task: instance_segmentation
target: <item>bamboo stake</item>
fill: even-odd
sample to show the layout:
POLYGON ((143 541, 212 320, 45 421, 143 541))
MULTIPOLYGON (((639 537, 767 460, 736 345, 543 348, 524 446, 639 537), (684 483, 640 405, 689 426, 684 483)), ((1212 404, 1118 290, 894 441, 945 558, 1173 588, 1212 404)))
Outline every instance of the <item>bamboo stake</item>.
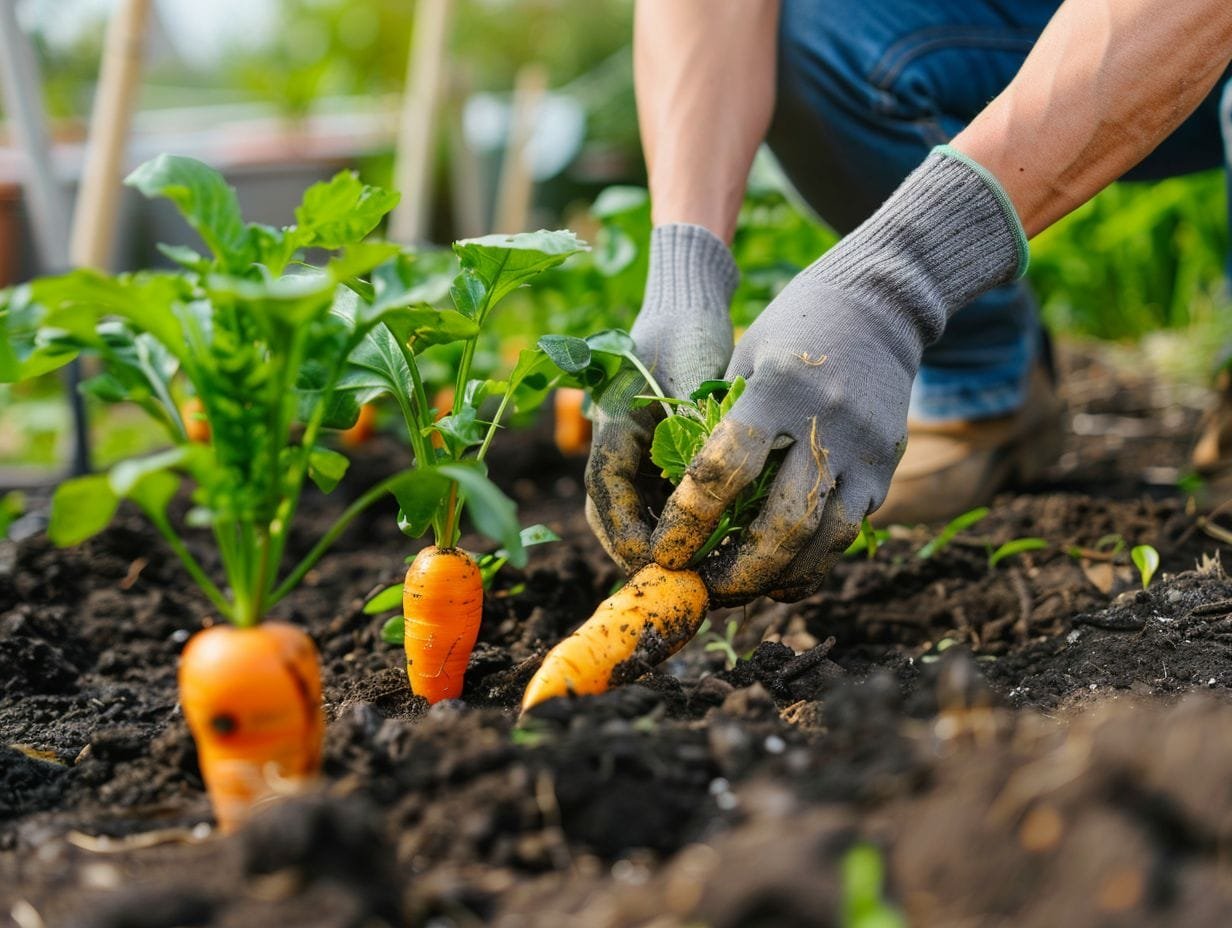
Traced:
POLYGON ((520 68, 515 79, 509 136, 497 191, 497 204, 493 227, 496 232, 516 233, 525 230, 531 209, 534 183, 529 148, 533 137, 536 116, 547 87, 547 69, 540 63, 534 62, 520 68))
POLYGON ((121 176, 141 69, 145 36, 151 0, 122 0, 107 29, 96 96, 90 124, 90 132, 75 210, 69 254, 74 265, 102 269, 109 263, 117 223, 121 189, 121 176))
POLYGON ((395 166, 395 186, 403 195, 390 220, 390 239, 408 244, 423 242, 427 237, 432 173, 438 115, 445 81, 445 62, 453 0, 418 0, 414 25, 413 47, 408 61, 407 86, 403 101, 395 166))
POLYGON ((466 238, 481 236, 486 232, 482 173, 478 158, 466 141, 462 119, 462 107, 469 90, 469 82, 461 75, 456 75, 450 97, 451 106, 447 117, 448 127, 450 186, 452 194, 454 230, 457 237, 466 238))

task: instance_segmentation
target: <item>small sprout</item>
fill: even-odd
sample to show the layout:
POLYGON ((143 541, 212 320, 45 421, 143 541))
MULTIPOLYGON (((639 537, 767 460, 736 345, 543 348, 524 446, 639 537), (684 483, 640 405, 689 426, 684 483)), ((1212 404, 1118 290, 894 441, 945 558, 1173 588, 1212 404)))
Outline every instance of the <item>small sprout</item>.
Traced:
POLYGON ((861 524, 860 533, 844 553, 844 557, 854 557, 863 551, 869 560, 875 558, 881 544, 890 538, 889 530, 882 529, 874 529, 866 517, 861 524))
POLYGON ((1012 540, 1003 544, 994 550, 990 549, 988 560, 989 569, 995 569, 1002 560, 1027 552, 1042 550, 1049 547, 1049 543, 1044 539, 1036 537, 1027 537, 1012 540))
POLYGON ((841 864, 842 888, 842 928, 905 928, 906 922, 902 914, 884 899, 884 864, 881 853, 874 845, 859 842, 844 854, 841 864))
MULTIPOLYGON (((734 619, 729 619, 726 625, 725 634, 721 635, 716 632, 707 630, 705 638, 706 643, 703 649, 707 652, 722 652, 726 658, 725 665, 728 670, 734 669, 739 660, 739 656, 734 647, 734 639, 739 630, 740 623, 734 619)), ((708 618, 705 624, 709 622, 708 618)))
POLYGON ((7 493, 0 499, 0 539, 6 538, 11 524, 19 518, 24 513, 26 505, 25 495, 15 490, 7 493))
POLYGON ((1138 545, 1132 549, 1130 553, 1132 562, 1137 567, 1141 577, 1143 589, 1147 589, 1160 564, 1160 557, 1158 551, 1150 545, 1138 545))
POLYGON ((966 530, 985 518, 991 512, 987 507, 979 507, 958 516, 947 524, 936 537, 926 544, 916 554, 921 559, 929 559, 937 554, 950 544, 957 535, 966 530))
POLYGON ((377 615, 392 609, 402 607, 403 585, 399 584, 389 586, 379 591, 371 597, 363 607, 362 612, 367 615, 377 615))
POLYGON ((395 645, 404 645, 404 616, 399 614, 392 617, 385 622, 381 630, 381 638, 385 643, 395 645))

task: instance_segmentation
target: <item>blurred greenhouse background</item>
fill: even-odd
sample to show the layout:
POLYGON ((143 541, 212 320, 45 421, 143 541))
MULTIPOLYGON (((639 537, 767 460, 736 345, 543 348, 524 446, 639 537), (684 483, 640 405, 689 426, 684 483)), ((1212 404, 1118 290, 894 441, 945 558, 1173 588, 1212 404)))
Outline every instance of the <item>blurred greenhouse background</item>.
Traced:
MULTIPOLYGON (((649 224, 633 97, 631 51, 632 0, 454 0, 440 119, 429 167, 432 194, 423 237, 438 243, 500 229, 502 216, 517 215, 526 228, 570 226, 597 246, 578 268, 550 275, 527 300, 520 331, 503 333, 505 342, 525 344, 544 331, 579 333, 631 322, 640 294, 649 224), (509 143, 518 122, 514 88, 537 84, 524 158, 534 190, 526 210, 501 211, 509 143)), ((286 222, 303 186, 350 165, 372 184, 393 185, 396 139, 419 3, 404 0, 155 0, 128 160, 131 165, 162 151, 191 155, 219 167, 238 188, 245 212, 259 221, 286 222)), ((1227 285, 1227 186, 1222 171, 1159 182, 1117 185, 1033 242, 1030 274, 1048 324, 1063 336, 1131 341, 1151 335, 1174 374, 1207 381, 1232 344, 1227 285)), ((59 176, 71 188, 80 169, 111 0, 20 0, 17 10, 38 51, 59 176)), ((745 325, 788 278, 835 239, 797 206, 771 164, 758 162, 734 247, 745 275, 733 311, 745 325)), ((48 378, 33 386, 0 387, 0 463, 51 467, 63 459, 67 414, 58 379, 48 378)), ((0 284, 12 285, 39 271, 21 192, 22 163, 7 125, 0 139, 0 284)), ((169 215, 126 196, 114 233, 113 269, 147 266, 160 261, 155 242, 182 240, 178 225, 169 215)), ((120 420, 95 432, 101 464, 141 442, 120 420)))

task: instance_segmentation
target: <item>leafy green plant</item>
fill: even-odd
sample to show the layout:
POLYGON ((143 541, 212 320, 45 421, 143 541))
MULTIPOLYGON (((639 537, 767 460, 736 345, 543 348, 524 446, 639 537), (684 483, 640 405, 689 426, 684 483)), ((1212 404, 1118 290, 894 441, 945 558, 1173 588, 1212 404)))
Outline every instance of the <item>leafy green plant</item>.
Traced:
POLYGON ((988 516, 991 511, 986 507, 978 507, 958 516, 945 525, 935 537, 919 549, 916 556, 922 559, 929 559, 944 550, 959 534, 973 526, 988 516))
POLYGON ((1043 538, 1033 537, 1025 537, 1006 542, 994 549, 989 544, 988 549, 988 563, 989 569, 995 569, 1003 560, 1026 552, 1043 550, 1049 547, 1049 542, 1043 538))
POLYGON ((353 502, 296 565, 281 573, 282 561, 305 479, 329 493, 349 466, 346 457, 322 443, 323 429, 337 422, 347 358, 376 330, 446 330, 453 320, 422 302, 439 275, 433 265, 388 244, 363 242, 397 201, 397 195, 362 183, 349 171, 307 189, 291 225, 280 228, 243 221, 234 192, 216 171, 192 159, 163 155, 141 166, 127 180, 141 193, 170 200, 206 244, 208 255, 183 247, 163 247, 178 269, 111 276, 84 269, 5 293, 0 311, 5 347, 0 353, 0 380, 19 380, 53 369, 83 352, 101 358, 102 372, 82 386, 86 392, 107 402, 134 402, 162 424, 173 447, 146 457, 120 462, 107 473, 65 481, 53 497, 49 534, 58 545, 77 544, 106 527, 123 498, 141 507, 220 614, 239 626, 252 626, 289 593, 353 519, 384 495, 418 495, 411 470, 388 476, 353 502), (212 530, 225 584, 216 583, 189 549, 172 519, 171 505, 185 477, 195 486, 184 526, 212 530), (200 398, 212 435, 208 445, 190 442, 177 398, 186 393, 200 398), (299 256, 310 246, 333 254, 322 266, 307 265, 299 256), (380 290, 380 300, 355 299, 356 290, 380 290))
POLYGON ((1116 560, 1126 548, 1127 543, 1124 537, 1118 533, 1109 533, 1100 537, 1092 547, 1088 548, 1082 546, 1072 545, 1066 549, 1067 554, 1074 559, 1092 558, 1103 560, 1116 560))
POLYGON ((884 862, 880 851, 873 845, 866 843, 858 843, 845 853, 841 863, 842 891, 842 908, 841 923, 844 928, 906 928, 906 922, 901 913, 884 899, 884 862))
POLYGON ((1138 570, 1141 578, 1143 590, 1148 588, 1160 565, 1160 557, 1158 551, 1150 545, 1138 545, 1131 549, 1130 556, 1133 563, 1138 570))

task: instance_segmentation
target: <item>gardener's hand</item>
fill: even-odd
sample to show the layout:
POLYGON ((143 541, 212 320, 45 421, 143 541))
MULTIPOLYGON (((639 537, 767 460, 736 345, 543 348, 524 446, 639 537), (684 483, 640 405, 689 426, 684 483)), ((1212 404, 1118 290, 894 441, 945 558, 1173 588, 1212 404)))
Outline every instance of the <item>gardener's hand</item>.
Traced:
POLYGON ((947 148, 934 153, 868 221, 795 279, 761 314, 737 347, 726 378, 746 377, 746 390, 702 449, 666 506, 652 540, 652 557, 667 568, 682 568, 707 539, 726 507, 760 472, 773 448, 787 448, 760 514, 743 535, 699 568, 716 604, 739 604, 764 593, 788 602, 810 595, 858 532, 862 518, 881 504, 904 446, 910 390, 924 346, 939 337, 950 314, 987 289, 1011 279, 1026 266, 1026 242, 1013 209, 990 175, 947 148))
MULTIPOLYGON (((668 397, 687 398, 703 381, 721 376, 732 354, 732 330, 728 306, 739 276, 727 246, 707 229, 686 223, 658 226, 652 233, 647 285, 643 305, 631 332, 637 353, 668 397)), ((627 570, 632 571, 650 561, 651 519, 635 485, 638 470, 646 459, 655 424, 650 408, 634 409, 633 397, 648 390, 640 375, 630 374, 604 392, 596 414, 595 432, 586 473, 588 521, 610 555, 627 570)))

